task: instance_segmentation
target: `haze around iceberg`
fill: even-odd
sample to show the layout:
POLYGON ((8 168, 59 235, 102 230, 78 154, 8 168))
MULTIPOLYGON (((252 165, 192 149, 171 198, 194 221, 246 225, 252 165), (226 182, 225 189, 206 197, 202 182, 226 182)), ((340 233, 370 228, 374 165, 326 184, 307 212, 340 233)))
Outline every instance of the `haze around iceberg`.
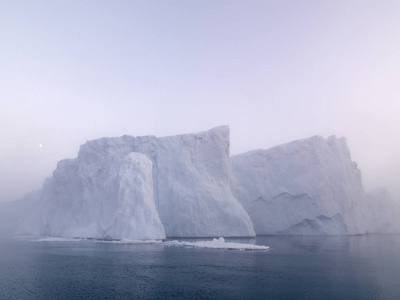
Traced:
POLYGON ((363 173, 363 184, 367 190, 386 185, 396 200, 400 198, 400 121, 399 81, 400 73, 400 1, 300 1, 169 1, 161 4, 154 1, 127 1, 116 3, 109 1, 59 1, 2 1, 0 15, 2 46, 0 81, 0 201, 11 201, 41 187, 45 178, 50 176, 60 159, 76 157, 81 143, 106 136, 120 136, 124 134, 167 136, 183 133, 197 132, 223 124, 231 125, 231 154, 238 154, 254 149, 265 149, 318 134, 325 137, 334 134, 347 137, 353 156, 363 173))

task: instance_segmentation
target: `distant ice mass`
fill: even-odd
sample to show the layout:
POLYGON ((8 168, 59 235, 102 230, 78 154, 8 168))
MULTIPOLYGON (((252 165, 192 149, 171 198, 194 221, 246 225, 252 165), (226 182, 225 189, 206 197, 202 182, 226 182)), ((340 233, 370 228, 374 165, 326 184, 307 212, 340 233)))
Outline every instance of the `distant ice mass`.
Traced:
POLYGON ((229 242, 225 242, 225 238, 221 237, 217 239, 215 238, 210 241, 198 241, 194 242, 182 241, 168 241, 163 243, 164 245, 169 246, 187 247, 202 248, 222 249, 237 250, 269 250, 270 247, 266 246, 263 246, 248 244, 229 242))
MULTIPOLYGON (((122 243, 134 243, 145 240, 159 241, 169 237, 249 237, 257 235, 338 235, 400 232, 398 206, 386 191, 382 190, 367 194, 363 188, 360 171, 351 158, 345 139, 332 136, 327 139, 317 136, 304 140, 296 141, 267 150, 256 150, 229 158, 229 127, 223 126, 204 132, 159 138, 152 136, 137 137, 129 136, 97 139, 82 145, 77 158, 60 161, 52 176, 45 181, 41 190, 34 192, 19 200, 6 203, 0 201, 0 236, 30 235, 37 236, 47 236, 44 241, 58 241, 62 238, 93 238, 122 243)), ((225 244, 222 240, 217 240, 209 245, 225 244)))

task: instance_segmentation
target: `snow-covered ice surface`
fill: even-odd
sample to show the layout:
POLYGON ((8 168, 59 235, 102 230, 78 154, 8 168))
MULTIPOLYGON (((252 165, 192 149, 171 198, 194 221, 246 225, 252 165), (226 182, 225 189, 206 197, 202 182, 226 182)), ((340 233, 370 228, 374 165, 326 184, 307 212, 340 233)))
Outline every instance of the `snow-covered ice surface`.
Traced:
POLYGON ((270 247, 257 245, 239 243, 229 242, 225 242, 224 238, 221 237, 217 239, 215 238, 210 241, 195 241, 197 242, 179 241, 176 240, 172 241, 167 241, 163 243, 166 246, 182 247, 207 248, 217 249, 240 250, 269 250, 270 247))

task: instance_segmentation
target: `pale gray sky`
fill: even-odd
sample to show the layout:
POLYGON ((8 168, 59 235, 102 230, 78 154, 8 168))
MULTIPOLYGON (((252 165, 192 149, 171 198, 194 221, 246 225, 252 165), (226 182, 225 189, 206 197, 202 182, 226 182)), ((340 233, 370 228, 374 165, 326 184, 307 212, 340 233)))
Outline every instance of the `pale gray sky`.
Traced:
POLYGON ((326 137, 333 134, 347 137, 353 158, 361 168, 366 188, 386 186, 400 199, 400 37, 400 1, 217 1, 10 1, 0 0, 0 201, 13 199, 41 186, 45 177, 50 176, 58 160, 76 156, 80 145, 89 140, 105 136, 119 136, 124 134, 162 136, 201 131, 227 123, 231 128, 231 153, 235 154, 258 148, 265 148, 318 134, 326 137))

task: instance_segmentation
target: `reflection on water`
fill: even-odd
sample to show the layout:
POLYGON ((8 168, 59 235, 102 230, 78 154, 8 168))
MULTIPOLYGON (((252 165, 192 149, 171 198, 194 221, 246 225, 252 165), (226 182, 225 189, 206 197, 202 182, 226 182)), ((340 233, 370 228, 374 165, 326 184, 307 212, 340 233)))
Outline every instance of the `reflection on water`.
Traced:
POLYGON ((270 246, 270 251, 245 251, 168 247, 158 244, 109 244, 92 241, 68 242, 35 242, 25 239, 0 239, 0 299, 84 299, 97 298, 101 299, 128 298, 164 299, 168 298, 213 299, 267 299, 400 299, 400 288, 398 283, 400 276, 400 236, 392 235, 378 236, 293 236, 245 238, 241 239, 225 239, 230 241, 270 246))

